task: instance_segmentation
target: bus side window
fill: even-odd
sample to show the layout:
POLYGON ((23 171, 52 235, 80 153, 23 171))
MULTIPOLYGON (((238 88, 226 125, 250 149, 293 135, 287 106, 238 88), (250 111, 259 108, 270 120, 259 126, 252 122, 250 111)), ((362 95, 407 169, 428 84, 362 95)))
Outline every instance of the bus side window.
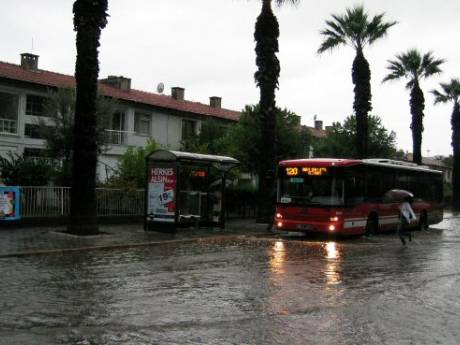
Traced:
POLYGON ((351 175, 346 178, 345 185, 345 192, 346 204, 355 204, 364 201, 364 180, 362 176, 358 175, 351 175))
POLYGON ((401 171, 397 173, 396 178, 395 185, 396 189, 408 190, 408 181, 407 174, 401 171))
POLYGON ((382 185, 382 192, 385 193, 389 190, 393 189, 394 185, 394 172, 390 170, 385 170, 383 174, 382 185))
POLYGON ((366 175, 366 195, 370 202, 371 201, 380 201, 382 198, 385 191, 382 190, 382 173, 378 171, 368 171, 366 175))

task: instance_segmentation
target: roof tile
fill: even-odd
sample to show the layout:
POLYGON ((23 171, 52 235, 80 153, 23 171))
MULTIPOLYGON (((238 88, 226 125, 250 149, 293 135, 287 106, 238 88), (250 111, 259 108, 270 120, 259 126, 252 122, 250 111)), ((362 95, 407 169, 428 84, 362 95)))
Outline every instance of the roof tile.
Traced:
MULTIPOLYGON (((127 101, 134 102, 170 109, 202 115, 238 121, 240 116, 240 112, 221 108, 216 108, 197 102, 176 100, 169 96, 152 93, 133 89, 129 90, 122 90, 99 82, 99 89, 104 95, 127 101)), ((75 87, 75 77, 44 70, 39 70, 35 71, 27 70, 18 65, 0 61, 0 77, 47 86, 56 87, 64 87, 71 88, 75 87)))

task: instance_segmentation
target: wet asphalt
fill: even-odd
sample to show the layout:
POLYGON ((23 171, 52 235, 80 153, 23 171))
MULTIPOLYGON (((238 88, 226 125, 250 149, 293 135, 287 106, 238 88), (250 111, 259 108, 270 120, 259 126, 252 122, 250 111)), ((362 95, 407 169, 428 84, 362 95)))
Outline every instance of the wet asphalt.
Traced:
MULTIPOLYGON (((0 344, 316 344, 459 344, 460 337, 460 218, 446 214, 447 219, 425 231, 415 231, 411 242, 404 248, 395 234, 382 234, 370 237, 338 238, 262 232, 226 232, 217 236, 182 236, 161 235, 164 242, 153 245, 126 246, 116 245, 109 250, 110 236, 97 240, 108 247, 99 250, 68 251, 33 254, 33 250, 43 250, 44 244, 32 246, 38 240, 30 241, 27 255, 14 255, 14 239, 0 243, 0 278, 0 344)), ((57 237, 60 242, 51 246, 56 249, 80 240, 57 237)), ((138 232, 138 244, 152 239, 151 235, 138 232)), ((49 229, 40 233, 42 242, 53 237, 49 229)), ((19 237, 26 243, 29 231, 17 231, 19 237)), ((24 242, 19 249, 24 252, 24 242)))

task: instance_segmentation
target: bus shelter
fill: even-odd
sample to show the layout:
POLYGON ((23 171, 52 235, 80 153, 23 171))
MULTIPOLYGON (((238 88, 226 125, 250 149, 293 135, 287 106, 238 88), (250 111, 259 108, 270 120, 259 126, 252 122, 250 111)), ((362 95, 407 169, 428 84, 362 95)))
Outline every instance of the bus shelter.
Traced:
POLYGON ((170 231, 179 227, 196 226, 218 226, 222 228, 225 226, 225 197, 226 181, 230 170, 240 164, 237 160, 231 157, 192 153, 160 149, 153 152, 146 157, 146 194, 144 230, 170 231))

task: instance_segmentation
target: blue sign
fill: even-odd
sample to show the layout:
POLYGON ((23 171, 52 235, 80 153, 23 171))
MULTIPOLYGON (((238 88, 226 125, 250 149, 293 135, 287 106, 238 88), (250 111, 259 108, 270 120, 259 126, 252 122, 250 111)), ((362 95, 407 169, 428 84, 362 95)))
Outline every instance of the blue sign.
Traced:
POLYGON ((18 187, 0 186, 0 221, 9 220, 16 220, 20 219, 20 188, 18 187))

